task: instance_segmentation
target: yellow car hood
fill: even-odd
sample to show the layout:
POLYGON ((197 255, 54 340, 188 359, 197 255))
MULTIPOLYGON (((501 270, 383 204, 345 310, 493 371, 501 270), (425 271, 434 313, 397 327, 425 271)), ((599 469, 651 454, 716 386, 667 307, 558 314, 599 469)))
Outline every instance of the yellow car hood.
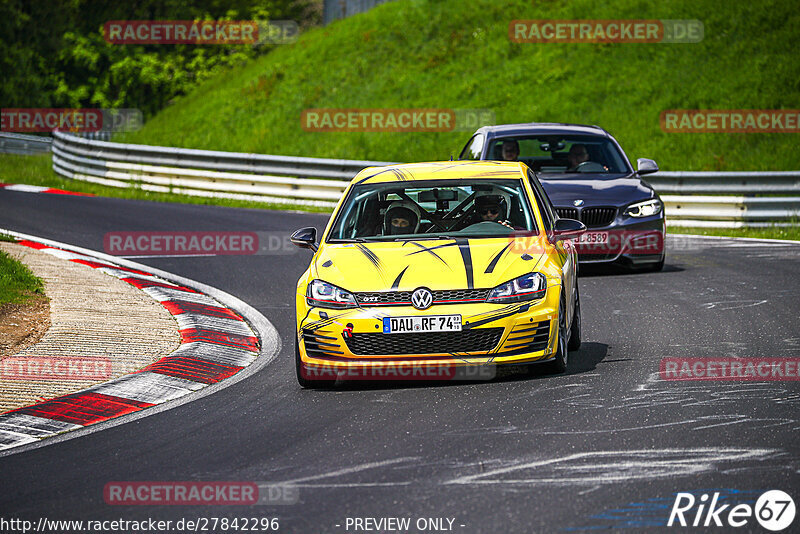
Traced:
POLYGON ((507 238, 487 239, 443 240, 333 244, 325 244, 316 257, 311 268, 312 276, 354 292, 396 290, 412 290, 423 286, 433 290, 444 289, 491 288, 536 269, 545 255, 541 250, 525 252, 524 247, 507 238))

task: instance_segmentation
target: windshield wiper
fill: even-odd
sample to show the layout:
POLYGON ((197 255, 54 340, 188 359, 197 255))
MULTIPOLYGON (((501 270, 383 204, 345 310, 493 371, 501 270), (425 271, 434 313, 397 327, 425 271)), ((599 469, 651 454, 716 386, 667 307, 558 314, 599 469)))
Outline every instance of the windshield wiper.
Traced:
POLYGON ((366 242, 366 240, 362 238, 342 238, 338 239, 332 239, 328 241, 331 243, 362 243, 366 242))
POLYGON ((413 241, 434 240, 452 240, 456 238, 446 235, 432 235, 430 236, 413 237, 401 238, 397 238, 393 241, 413 241))

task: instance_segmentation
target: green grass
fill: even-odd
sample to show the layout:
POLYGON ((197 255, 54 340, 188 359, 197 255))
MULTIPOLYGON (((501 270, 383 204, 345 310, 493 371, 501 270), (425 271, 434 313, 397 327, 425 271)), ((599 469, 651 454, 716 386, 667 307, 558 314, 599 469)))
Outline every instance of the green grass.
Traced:
POLYGON ((782 227, 774 226, 763 228, 694 228, 674 226, 667 226, 668 233, 675 234, 709 235, 714 236, 761 238, 791 240, 800 241, 800 224, 787 227, 782 227))
POLYGON ((44 286, 42 280, 37 277, 31 272, 29 268, 5 252, 0 250, 0 307, 9 303, 23 303, 34 298, 44 298, 44 286))
POLYGON ((141 130, 121 137, 127 142, 260 153, 393 161, 441 160, 459 152, 470 132, 426 133, 376 133, 306 132, 300 127, 301 112, 309 108, 487 108, 495 111, 498 123, 537 121, 575 122, 601 125, 617 137, 633 161, 640 156, 656 159, 664 170, 797 170, 798 134, 665 133, 660 130, 659 113, 667 109, 800 109, 800 64, 795 55, 800 46, 800 11, 794 1, 722 2, 707 0, 666 0, 661 2, 578 0, 572 1, 478 0, 396 0, 369 11, 305 33, 299 41, 210 80, 156 115, 141 130), (508 24, 513 19, 699 19, 704 23, 705 39, 699 44, 515 44, 508 39, 508 24))
POLYGON ((246 208, 275 209, 298 209, 315 212, 330 212, 331 209, 305 206, 297 207, 292 205, 219 198, 207 198, 171 193, 159 193, 146 191, 138 188, 119 188, 64 178, 54 172, 50 155, 25 156, 6 154, 0 154, 0 182, 44 186, 76 192, 93 194, 99 196, 165 202, 171 202, 246 208))

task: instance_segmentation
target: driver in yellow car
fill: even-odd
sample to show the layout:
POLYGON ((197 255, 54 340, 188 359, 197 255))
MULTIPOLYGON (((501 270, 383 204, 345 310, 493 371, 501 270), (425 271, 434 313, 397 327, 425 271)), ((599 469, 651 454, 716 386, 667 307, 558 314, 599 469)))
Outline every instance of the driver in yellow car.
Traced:
POLYGON ((507 221, 508 213, 508 209, 506 201, 501 194, 479 194, 475 199, 475 211, 479 218, 479 222, 496 222, 505 226, 512 228, 511 224, 507 221))

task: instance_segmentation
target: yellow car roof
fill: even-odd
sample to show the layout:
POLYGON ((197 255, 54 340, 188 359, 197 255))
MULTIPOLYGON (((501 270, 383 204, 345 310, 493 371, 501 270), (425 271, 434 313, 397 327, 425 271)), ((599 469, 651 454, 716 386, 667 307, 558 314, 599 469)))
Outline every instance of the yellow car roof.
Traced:
POLYGON ((467 160, 469 161, 450 161, 402 164, 380 167, 369 167, 364 169, 355 176, 352 182, 356 184, 371 183, 382 183, 400 181, 408 181, 462 179, 493 178, 506 179, 519 179, 525 176, 525 164, 520 162, 508 162, 467 160))

